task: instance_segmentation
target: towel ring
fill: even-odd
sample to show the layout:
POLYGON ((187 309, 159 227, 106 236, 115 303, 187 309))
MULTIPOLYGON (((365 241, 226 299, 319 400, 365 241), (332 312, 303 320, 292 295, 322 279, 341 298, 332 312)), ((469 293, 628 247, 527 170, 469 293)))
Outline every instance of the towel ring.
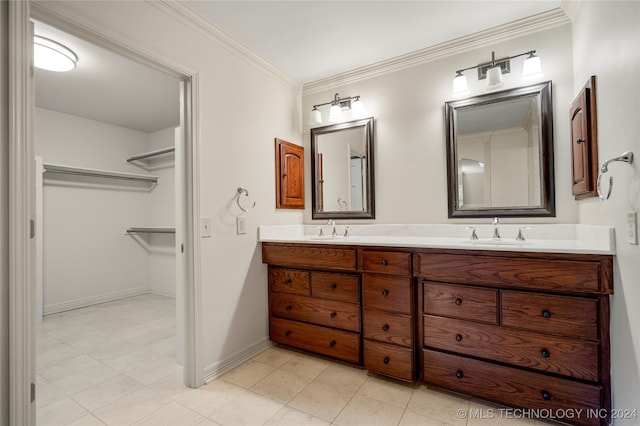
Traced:
POLYGON ((250 197, 249 196, 248 190, 241 187, 238 187, 236 197, 236 202, 238 206, 243 212, 247 212, 255 207, 256 203, 254 200, 253 204, 248 208, 245 208, 241 205, 240 200, 241 195, 243 195, 243 193, 246 197, 250 197))
POLYGON ((605 196, 603 193, 601 187, 601 179, 604 174, 608 172, 608 164, 615 161, 620 161, 629 164, 633 164, 633 152, 627 151, 617 157, 615 157, 606 161, 601 164, 597 180, 597 190, 599 198, 602 202, 608 200, 611 194, 613 186, 613 177, 609 175, 609 187, 605 196))

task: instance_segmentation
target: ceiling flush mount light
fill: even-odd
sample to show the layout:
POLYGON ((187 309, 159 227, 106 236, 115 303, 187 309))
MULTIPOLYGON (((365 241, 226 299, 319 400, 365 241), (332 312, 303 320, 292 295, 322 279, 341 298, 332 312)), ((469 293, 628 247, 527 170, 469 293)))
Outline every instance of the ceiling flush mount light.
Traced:
POLYGON ((336 93, 333 100, 328 102, 313 105, 309 120, 309 126, 323 125, 321 111, 317 108, 326 105, 331 105, 329 112, 329 116, 328 120, 331 122, 337 122, 343 120, 343 110, 351 110, 351 118, 361 117, 365 115, 364 105, 359 96, 340 98, 338 93, 336 93))
POLYGON ((57 42, 47 38, 35 35, 34 38, 34 63, 35 67, 46 70, 60 72, 72 71, 75 68, 78 58, 76 54, 65 46, 57 42))
POLYGON ((535 49, 524 53, 496 60, 494 51, 492 55, 491 61, 477 65, 457 70, 454 79, 452 96, 455 98, 466 96, 469 92, 466 77, 462 72, 473 69, 477 69, 478 75, 478 80, 487 79, 487 90, 493 90, 503 86, 504 82, 503 75, 510 73, 511 64, 509 60, 523 56, 528 55, 523 65, 523 70, 522 81, 528 82, 544 78, 541 68, 540 58, 535 55, 535 49))

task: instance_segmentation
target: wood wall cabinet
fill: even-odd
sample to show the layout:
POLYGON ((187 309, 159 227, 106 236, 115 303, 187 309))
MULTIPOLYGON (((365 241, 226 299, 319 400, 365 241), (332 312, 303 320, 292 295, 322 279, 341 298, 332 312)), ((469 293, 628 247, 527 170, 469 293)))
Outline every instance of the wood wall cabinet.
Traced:
POLYGON ((589 81, 575 99, 570 109, 571 127, 572 161, 572 192, 576 199, 581 199, 597 196, 596 184, 598 173, 597 121, 596 108, 596 83, 595 76, 592 76, 589 81))
POLYGON ((304 148, 286 141, 275 138, 275 144, 276 166, 276 208, 303 209, 305 205, 304 190, 304 148))
POLYGON ((513 407, 544 411, 565 422, 581 425, 606 425, 611 407, 609 321, 609 295, 613 293, 613 255, 543 253, 316 244, 265 243, 263 247, 263 261, 269 265, 270 337, 275 342, 360 365, 373 372, 409 382, 417 381, 513 407))
POLYGON ((427 383, 511 406, 543 410, 567 422, 586 425, 606 424, 607 419, 595 413, 608 414, 610 410, 609 305, 608 295, 612 293, 612 256, 514 253, 429 251, 419 253, 417 263, 421 297, 421 380, 427 383))

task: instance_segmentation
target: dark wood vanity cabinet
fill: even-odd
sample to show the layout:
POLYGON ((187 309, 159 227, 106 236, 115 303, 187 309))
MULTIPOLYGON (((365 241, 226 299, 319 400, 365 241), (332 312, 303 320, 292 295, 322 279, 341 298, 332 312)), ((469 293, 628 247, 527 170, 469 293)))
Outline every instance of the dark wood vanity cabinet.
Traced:
POLYGON ((422 249, 306 244, 263 243, 263 261, 269 265, 270 336, 274 342, 361 365, 373 372, 409 382, 416 381, 510 406, 539 411, 541 415, 579 425, 603 425, 609 422, 610 400, 609 295, 613 293, 613 257, 608 255, 535 253, 498 251, 422 249))
POLYGON ((610 406, 609 307, 608 295, 612 293, 612 256, 491 252, 428 252, 418 253, 417 267, 420 283, 421 342, 420 379, 426 383, 511 406, 537 410, 567 422, 588 425, 606 424, 610 406))

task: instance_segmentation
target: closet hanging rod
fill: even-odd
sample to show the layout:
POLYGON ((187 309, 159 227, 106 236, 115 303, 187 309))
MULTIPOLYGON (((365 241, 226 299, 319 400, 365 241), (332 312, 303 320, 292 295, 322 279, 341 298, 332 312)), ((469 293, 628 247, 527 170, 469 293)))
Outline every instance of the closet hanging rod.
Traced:
POLYGON ((173 152, 175 151, 175 147, 167 147, 169 148, 164 148, 153 151, 152 151, 131 156, 126 159, 127 162, 131 162, 140 160, 173 152))
POLYGON ((116 172, 100 170, 80 168, 68 166, 50 164, 44 163, 43 166, 45 173, 63 174, 101 178, 116 179, 150 183, 157 184, 158 178, 157 176, 153 176, 134 174, 116 172))

